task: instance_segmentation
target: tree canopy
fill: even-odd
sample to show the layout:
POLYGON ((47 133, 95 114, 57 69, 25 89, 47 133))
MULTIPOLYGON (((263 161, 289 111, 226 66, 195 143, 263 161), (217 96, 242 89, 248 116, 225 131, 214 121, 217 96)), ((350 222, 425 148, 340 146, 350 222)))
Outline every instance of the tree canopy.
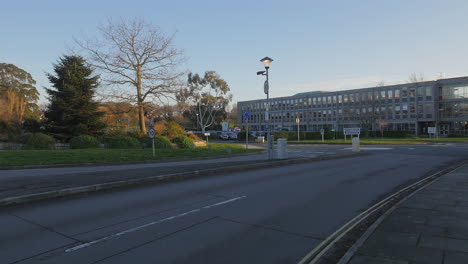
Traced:
POLYGON ((97 135, 105 128, 105 124, 101 120, 102 112, 97 111, 99 104, 93 100, 96 88, 98 87, 98 76, 93 74, 93 70, 87 66, 84 59, 79 56, 63 56, 54 66, 54 70, 55 74, 47 74, 48 78, 54 89, 46 89, 49 96, 50 104, 45 114, 47 128, 49 132, 59 138, 67 139, 73 136, 86 134, 91 135, 97 135))
POLYGON ((1 108, 0 119, 6 122, 14 123, 18 125, 22 124, 25 118, 32 118, 38 120, 40 117, 40 111, 36 101, 39 99, 39 93, 35 87, 36 82, 29 73, 18 67, 12 64, 0 63, 0 104, 1 108))
POLYGON ((186 87, 181 89, 180 90, 176 97, 180 108, 185 109, 184 115, 193 120, 194 118, 196 121, 196 125, 200 127, 202 131, 209 127, 226 119, 227 117, 227 113, 226 108, 232 99, 232 94, 230 94, 230 88, 226 81, 221 78, 215 71, 207 71, 203 77, 197 74, 189 73, 186 87))

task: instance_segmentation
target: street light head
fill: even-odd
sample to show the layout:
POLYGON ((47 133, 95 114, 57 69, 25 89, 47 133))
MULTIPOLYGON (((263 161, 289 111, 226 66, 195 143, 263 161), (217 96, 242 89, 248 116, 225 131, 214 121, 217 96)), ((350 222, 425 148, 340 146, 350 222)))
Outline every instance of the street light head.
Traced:
POLYGON ((270 63, 274 60, 268 57, 266 57, 260 60, 264 65, 267 70, 270 66, 270 63))
POLYGON ((258 70, 257 75, 262 75, 266 72, 264 71, 259 71, 258 70))

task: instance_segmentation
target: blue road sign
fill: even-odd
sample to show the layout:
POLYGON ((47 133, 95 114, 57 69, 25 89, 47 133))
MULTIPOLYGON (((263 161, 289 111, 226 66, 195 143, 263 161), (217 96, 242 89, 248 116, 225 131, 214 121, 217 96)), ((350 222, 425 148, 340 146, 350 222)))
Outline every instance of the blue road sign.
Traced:
POLYGON ((244 112, 243 116, 245 117, 243 118, 250 118, 250 113, 248 112, 244 112))

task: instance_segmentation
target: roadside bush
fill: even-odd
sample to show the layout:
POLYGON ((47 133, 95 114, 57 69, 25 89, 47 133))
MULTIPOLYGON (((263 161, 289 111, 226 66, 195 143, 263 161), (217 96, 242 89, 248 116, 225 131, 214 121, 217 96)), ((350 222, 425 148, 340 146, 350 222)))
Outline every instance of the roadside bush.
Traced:
POLYGON ((172 145, 170 139, 166 137, 162 136, 160 137, 155 137, 155 147, 158 149, 171 149, 172 147, 172 145))
POLYGON ((173 143, 174 143, 180 148, 194 148, 194 143, 193 139, 190 138, 185 136, 180 136, 173 139, 173 143))
POLYGON ((87 135, 81 135, 72 138, 69 143, 71 149, 79 149, 94 148, 98 148, 100 144, 100 143, 95 137, 87 135))
POLYGON ((185 135, 188 137, 194 140, 195 141, 201 141, 200 137, 191 132, 189 132, 185 135))
POLYGON ((138 139, 145 137, 147 137, 147 134, 145 133, 140 132, 139 130, 134 130, 136 131, 131 131, 127 132, 126 136, 132 137, 138 139))
POLYGON ((55 143, 55 139, 52 137, 42 133, 36 133, 32 134, 27 138, 25 143, 27 148, 32 149, 49 149, 53 147, 55 143))
POLYGON ((108 142, 108 147, 118 149, 118 148, 125 149, 137 148, 141 148, 141 143, 136 139, 132 137, 126 136, 116 136, 111 138, 110 138, 108 142))

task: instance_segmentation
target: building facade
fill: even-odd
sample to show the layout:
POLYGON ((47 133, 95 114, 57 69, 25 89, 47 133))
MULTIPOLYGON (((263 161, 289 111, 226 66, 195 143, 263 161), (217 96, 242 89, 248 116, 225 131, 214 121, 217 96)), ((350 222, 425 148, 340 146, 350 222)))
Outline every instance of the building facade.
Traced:
MULTIPOLYGON (((270 98, 269 124, 272 131, 297 131, 298 125, 301 131, 318 131, 322 128, 334 129, 341 132, 344 127, 360 127, 364 130, 404 130, 416 135, 423 135, 428 133, 427 127, 437 127, 437 131, 440 136, 456 135, 461 136, 468 135, 468 77, 463 77, 413 83, 357 89, 334 92, 325 92, 321 91, 301 93, 288 97, 270 98)), ((244 126, 249 125, 249 129, 253 131, 265 131, 267 127, 265 116, 267 105, 267 99, 254 100, 238 102, 238 123, 244 126), (245 112, 249 112, 250 118, 243 117, 245 112)))

